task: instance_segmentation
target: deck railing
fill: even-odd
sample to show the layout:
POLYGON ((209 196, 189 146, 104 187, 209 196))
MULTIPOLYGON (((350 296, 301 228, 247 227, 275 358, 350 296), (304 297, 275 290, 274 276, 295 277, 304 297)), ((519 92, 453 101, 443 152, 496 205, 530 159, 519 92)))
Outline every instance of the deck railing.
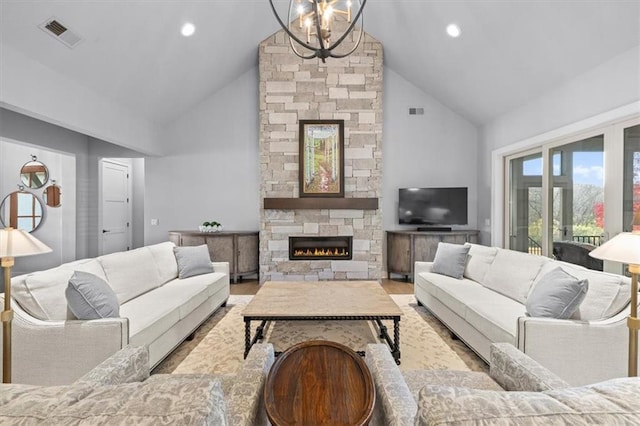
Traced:
POLYGON ((598 235, 590 235, 586 236, 582 235, 583 236, 573 236, 572 239, 575 242, 586 243, 591 244, 595 246, 598 246, 602 244, 602 236, 598 235))

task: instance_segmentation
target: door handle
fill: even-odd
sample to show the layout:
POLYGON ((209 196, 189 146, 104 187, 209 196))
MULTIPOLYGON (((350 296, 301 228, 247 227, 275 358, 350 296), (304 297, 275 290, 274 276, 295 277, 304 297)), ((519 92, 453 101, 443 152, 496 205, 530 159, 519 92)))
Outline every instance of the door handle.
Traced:
POLYGON ((107 233, 111 231, 103 229, 102 232, 103 233, 107 233))

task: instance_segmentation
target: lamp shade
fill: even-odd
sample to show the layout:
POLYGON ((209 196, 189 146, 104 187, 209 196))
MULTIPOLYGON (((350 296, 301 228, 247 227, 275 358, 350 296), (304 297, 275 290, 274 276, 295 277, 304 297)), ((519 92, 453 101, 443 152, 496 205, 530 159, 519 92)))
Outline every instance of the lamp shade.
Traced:
POLYGON ((589 255, 596 258, 605 260, 612 261, 634 265, 640 265, 640 233, 623 232, 603 244, 590 252, 589 255))
POLYGON ((10 228, 0 229, 0 258, 13 257, 19 257, 45 253, 51 252, 53 250, 26 231, 10 228))

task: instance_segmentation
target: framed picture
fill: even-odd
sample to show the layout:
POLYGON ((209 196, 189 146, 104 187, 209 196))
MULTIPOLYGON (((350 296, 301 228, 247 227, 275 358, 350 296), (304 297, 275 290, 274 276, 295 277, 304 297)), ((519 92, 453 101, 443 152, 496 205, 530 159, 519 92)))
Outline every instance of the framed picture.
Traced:
POLYGON ((344 120, 299 120, 299 165, 300 197, 344 197, 344 120))

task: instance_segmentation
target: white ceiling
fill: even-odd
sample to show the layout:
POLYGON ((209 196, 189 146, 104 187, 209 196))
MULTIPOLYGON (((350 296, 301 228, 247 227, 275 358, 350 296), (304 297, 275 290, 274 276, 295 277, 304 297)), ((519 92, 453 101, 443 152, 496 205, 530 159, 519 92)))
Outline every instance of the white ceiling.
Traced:
MULTIPOLYGON (((386 65, 444 104, 476 124, 482 124, 640 44, 640 1, 603 0, 599 1, 551 0, 514 1, 369 0, 365 9, 365 30, 384 44, 386 65), (459 23, 463 33, 459 39, 450 39, 443 30, 451 22, 459 23)), ((136 1, 114 0, 20 1, 0 0, 0 41, 101 95, 129 108, 160 124, 170 121, 223 87, 257 63, 257 45, 279 28, 270 10, 268 0, 193 0, 136 1), (36 27, 53 15, 85 39, 72 51, 36 27), (194 36, 186 39, 178 34, 184 21, 194 22, 197 28, 194 36)))

